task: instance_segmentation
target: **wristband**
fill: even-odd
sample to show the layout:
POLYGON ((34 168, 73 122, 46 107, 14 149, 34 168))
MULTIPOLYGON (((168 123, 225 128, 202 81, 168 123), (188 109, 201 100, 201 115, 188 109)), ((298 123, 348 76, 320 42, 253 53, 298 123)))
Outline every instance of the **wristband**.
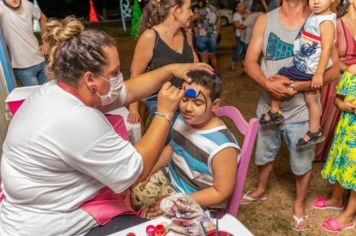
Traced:
POLYGON ((155 116, 156 115, 160 116, 166 119, 170 124, 172 127, 172 122, 169 116, 163 113, 159 112, 155 112, 155 116))

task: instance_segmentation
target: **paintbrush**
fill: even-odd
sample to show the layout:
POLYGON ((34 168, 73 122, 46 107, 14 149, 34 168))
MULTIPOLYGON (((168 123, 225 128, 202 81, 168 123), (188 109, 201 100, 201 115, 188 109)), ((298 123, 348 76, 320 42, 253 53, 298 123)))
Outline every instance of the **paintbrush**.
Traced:
POLYGON ((203 230, 205 236, 208 236, 208 234, 203 224, 203 222, 200 222, 200 224, 203 230))

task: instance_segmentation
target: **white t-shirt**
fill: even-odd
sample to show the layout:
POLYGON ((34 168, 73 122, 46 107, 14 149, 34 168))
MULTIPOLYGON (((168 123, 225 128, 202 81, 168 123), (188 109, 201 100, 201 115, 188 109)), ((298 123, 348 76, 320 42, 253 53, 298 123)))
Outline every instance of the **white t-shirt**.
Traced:
POLYGON ((260 12, 255 12, 250 14, 249 14, 243 22, 242 24, 246 26, 246 28, 243 35, 241 39, 244 43, 248 44, 250 42, 252 34, 252 31, 255 23, 260 15, 264 14, 260 12))
MULTIPOLYGON (((1 161, 1 168, 2 188, 6 198, 0 207, 0 235, 82 235, 95 226, 96 222, 90 215, 78 208, 83 202, 92 198, 103 186, 108 186, 115 192, 123 192, 135 182, 143 170, 142 158, 135 148, 116 133, 103 114, 98 110, 87 106, 74 96, 60 88, 54 80, 43 85, 31 95, 29 99, 25 101, 11 121, 3 147, 3 153, 1 161)), ((121 92, 120 102, 125 100, 125 92, 121 92)))
MULTIPOLYGON (((233 15, 233 22, 240 22, 241 25, 242 23, 242 16, 237 12, 236 11, 233 15)), ((236 29, 235 32, 236 36, 239 37, 241 36, 241 31, 240 29, 236 29)))
POLYGON ((39 48, 39 44, 33 32, 33 19, 40 19, 41 13, 39 9, 34 7, 32 3, 27 0, 22 0, 20 8, 16 10, 14 10, 4 5, 4 1, 0 1, 0 22, 6 43, 10 52, 11 63, 13 68, 27 68, 42 63, 45 59, 40 53, 39 48))

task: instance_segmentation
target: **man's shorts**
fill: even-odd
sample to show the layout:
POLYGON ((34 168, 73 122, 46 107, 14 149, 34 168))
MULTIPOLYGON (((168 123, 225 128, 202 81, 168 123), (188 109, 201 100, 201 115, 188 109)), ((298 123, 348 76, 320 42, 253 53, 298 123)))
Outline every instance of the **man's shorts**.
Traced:
POLYGON ((314 158, 315 150, 314 146, 307 147, 302 149, 297 149, 296 146, 298 139, 303 138, 309 127, 309 122, 299 122, 301 123, 284 124, 277 126, 264 127, 260 127, 257 138, 257 144, 256 148, 255 161, 256 165, 264 165, 268 163, 273 162, 280 148, 282 136, 289 150, 290 156, 290 163, 292 172, 296 175, 303 175, 307 172, 312 169, 312 163, 314 158))
POLYGON ((168 195, 173 195, 177 193, 173 187, 169 182, 168 178, 164 174, 161 170, 152 175, 148 183, 146 184, 144 189, 142 191, 139 187, 139 185, 135 186, 131 191, 131 203, 134 209, 141 210, 141 216, 146 217, 145 209, 151 204, 155 202, 156 198, 161 196, 168 195))

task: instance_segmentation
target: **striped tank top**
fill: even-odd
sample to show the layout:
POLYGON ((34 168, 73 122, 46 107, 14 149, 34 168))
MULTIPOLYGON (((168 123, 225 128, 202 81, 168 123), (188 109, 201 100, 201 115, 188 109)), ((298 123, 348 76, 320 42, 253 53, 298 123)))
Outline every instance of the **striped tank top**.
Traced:
POLYGON ((170 144, 173 150, 173 154, 168 165, 168 170, 171 183, 176 189, 177 191, 189 194, 213 186, 212 167, 212 161, 216 154, 225 148, 232 147, 240 150, 237 140, 232 133, 228 130, 226 126, 222 125, 209 130, 199 130, 192 128, 188 123, 187 125, 181 115, 177 119, 173 127, 173 134, 170 144))

